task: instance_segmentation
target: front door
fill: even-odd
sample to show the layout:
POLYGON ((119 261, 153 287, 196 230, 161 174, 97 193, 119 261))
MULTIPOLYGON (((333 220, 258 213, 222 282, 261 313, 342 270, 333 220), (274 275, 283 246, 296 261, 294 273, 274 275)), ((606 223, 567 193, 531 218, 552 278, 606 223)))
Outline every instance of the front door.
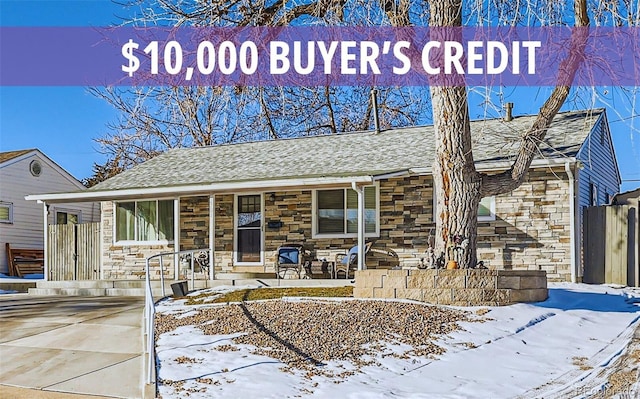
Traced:
POLYGON ((237 195, 236 206, 236 256, 235 263, 240 264, 254 263, 259 264, 262 262, 262 226, 263 222, 262 213, 262 197, 259 193, 258 195, 237 195))

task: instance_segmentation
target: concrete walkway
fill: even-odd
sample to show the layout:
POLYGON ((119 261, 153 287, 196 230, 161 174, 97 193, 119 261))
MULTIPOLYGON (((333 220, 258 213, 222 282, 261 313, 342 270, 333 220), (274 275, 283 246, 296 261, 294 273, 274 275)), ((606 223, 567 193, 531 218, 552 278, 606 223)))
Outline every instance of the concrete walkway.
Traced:
POLYGON ((20 397, 57 398, 54 392, 122 398, 142 398, 143 362, 142 352, 143 348, 142 323, 144 299, 123 297, 38 297, 23 295, 0 295, 0 386, 0 397, 20 397), (12 387, 32 388, 40 391, 26 391, 12 387))

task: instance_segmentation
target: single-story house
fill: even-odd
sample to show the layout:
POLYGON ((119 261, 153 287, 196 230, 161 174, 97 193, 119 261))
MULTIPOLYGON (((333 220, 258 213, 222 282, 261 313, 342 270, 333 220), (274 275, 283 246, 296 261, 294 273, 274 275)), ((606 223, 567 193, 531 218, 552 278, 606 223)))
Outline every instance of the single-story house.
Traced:
POLYGON ((57 202, 48 206, 43 206, 35 202, 25 200, 26 195, 31 194, 74 191, 79 192, 85 189, 83 184, 38 149, 25 149, 13 151, 0 152, 0 273, 9 274, 6 247, 8 243, 12 248, 31 249, 43 249, 45 244, 45 225, 90 222, 99 220, 100 204, 95 202, 57 202))
MULTIPOLYGON (((53 205, 61 201, 101 201, 102 239, 102 274, 105 279, 140 278, 144 270, 145 258, 160 252, 205 248, 212 254, 215 273, 273 273, 276 248, 291 243, 303 244, 317 260, 346 250, 356 244, 359 227, 372 247, 396 252, 401 266, 415 264, 417 254, 424 253, 434 231, 434 193, 431 172, 434 156, 433 126, 424 126, 233 144, 209 147, 173 149, 84 191, 27 196, 53 205), (358 200, 363 201, 363 211, 358 211, 358 200)), ((618 191, 621 181, 604 109, 559 113, 538 150, 523 185, 510 194, 482 199, 478 233, 479 258, 488 268, 545 270, 551 280, 579 280, 581 276, 581 213, 584 206, 607 203, 618 191)), ((473 148, 477 169, 491 174, 508 168, 523 132, 531 126, 534 116, 519 116, 509 120, 497 119, 472 121, 473 148)), ((366 268, 389 266, 372 258, 366 260, 366 268)))

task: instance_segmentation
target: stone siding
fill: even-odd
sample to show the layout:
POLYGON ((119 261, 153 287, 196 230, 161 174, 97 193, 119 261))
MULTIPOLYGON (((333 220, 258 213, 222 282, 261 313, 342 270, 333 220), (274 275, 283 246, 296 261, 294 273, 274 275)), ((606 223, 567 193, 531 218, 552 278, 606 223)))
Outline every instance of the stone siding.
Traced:
POLYGON ((506 270, 476 270, 472 269, 444 270, 374 270, 356 271, 354 298, 407 299, 427 302, 442 305, 467 306, 501 306, 521 302, 537 302, 546 300, 548 296, 546 271, 506 270))
POLYGON ((229 194, 225 195, 215 195, 215 240, 214 244, 215 250, 214 259, 216 273, 223 272, 233 272, 233 249, 234 217, 234 195, 229 194))
POLYGON ((200 249, 209 247, 209 196, 198 196, 196 197, 186 197, 180 199, 180 250, 200 249))
POLYGON ((569 183, 563 168, 552 171, 537 169, 528 173, 526 179, 520 187, 509 194, 496 197, 496 221, 479 223, 478 230, 478 259, 484 261, 486 266, 493 269, 518 270, 544 270, 551 281, 571 281, 570 260, 571 262, 569 183))
POLYGON ((433 218, 433 185, 431 176, 415 176, 415 177, 387 179, 380 182, 380 238, 376 240, 376 247, 383 246, 401 252, 405 251, 414 252, 416 248, 427 248, 429 233, 435 233, 435 226, 433 218))
MULTIPOLYGON (((162 252, 173 252, 175 247, 171 244, 167 245, 123 245, 115 244, 113 222, 114 224, 114 203, 109 201, 103 201, 101 205, 102 241, 103 245, 102 264, 103 279, 145 279, 145 274, 146 258, 162 252)), ((158 259, 150 263, 151 279, 160 279, 160 265, 158 259)), ((164 265, 165 276, 173 276, 174 272, 173 265, 173 259, 163 259, 164 265)))
MULTIPOLYGON (((522 185, 511 193, 497 196, 495 202, 496 221, 478 222, 478 259, 484 261, 485 266, 493 269, 516 270, 544 270, 551 281, 571 281, 570 263, 571 255, 569 193, 567 176, 563 169, 552 170, 538 169, 529 172, 522 185)), ((433 218, 433 190, 431 176, 391 179, 380 182, 380 238, 375 241, 374 247, 383 247, 394 251, 399 255, 401 266, 416 266, 420 256, 428 248, 428 236, 435 233, 435 224, 433 218)))
MULTIPOLYGON (((562 168, 553 171, 539 169, 530 172, 521 186, 512 193, 496 197, 496 221, 480 222, 478 230, 478 257, 490 269, 523 270, 543 270, 551 280, 570 280, 570 238, 568 181, 562 168)), ((215 194, 215 273, 244 272, 275 272, 276 249, 281 245, 299 243, 312 252, 313 258, 332 261, 337 253, 343 253, 356 244, 358 238, 312 238, 312 190, 264 192, 264 264, 257 266, 234 266, 233 252, 234 244, 234 194, 215 194)), ((427 247, 429 236, 436 233, 433 217, 433 185, 430 175, 381 180, 379 190, 380 236, 366 241, 373 241, 373 248, 394 251, 399 258, 392 258, 372 252, 367 258, 367 268, 390 268, 396 266, 409 267, 416 266, 427 247)), ((162 251, 173 251, 173 245, 135 246, 116 246, 113 242, 113 203, 102 202, 103 240, 103 269, 105 278, 125 278, 137 276, 144 268, 144 258, 162 251)), ((209 247, 209 214, 208 195, 180 198, 180 249, 191 249, 209 247)))

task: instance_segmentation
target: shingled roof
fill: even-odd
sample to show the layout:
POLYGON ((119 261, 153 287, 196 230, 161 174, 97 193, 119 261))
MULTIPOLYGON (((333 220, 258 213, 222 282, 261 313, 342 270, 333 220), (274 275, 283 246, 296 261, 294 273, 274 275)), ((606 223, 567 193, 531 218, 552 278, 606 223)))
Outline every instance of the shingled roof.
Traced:
MULTIPOLYGON (((431 169, 434 156, 434 126, 389 129, 376 134, 372 131, 233 144, 209 147, 173 149, 103 182, 87 191, 99 191, 192 185, 205 185, 219 183, 329 177, 374 176, 418 169, 428 173, 431 169)), ((478 168, 486 169, 496 168, 513 157, 518 147, 520 137, 531 125, 536 116, 519 116, 508 122, 501 119, 495 119, 472 122, 473 149, 478 168)), ((558 113, 535 159, 555 159, 575 156, 604 109, 558 113)))
POLYGON ((35 149, 27 149, 23 150, 19 150, 3 152, 0 152, 0 163, 4 163, 5 162, 21 156, 29 153, 33 151, 35 151, 35 149))

